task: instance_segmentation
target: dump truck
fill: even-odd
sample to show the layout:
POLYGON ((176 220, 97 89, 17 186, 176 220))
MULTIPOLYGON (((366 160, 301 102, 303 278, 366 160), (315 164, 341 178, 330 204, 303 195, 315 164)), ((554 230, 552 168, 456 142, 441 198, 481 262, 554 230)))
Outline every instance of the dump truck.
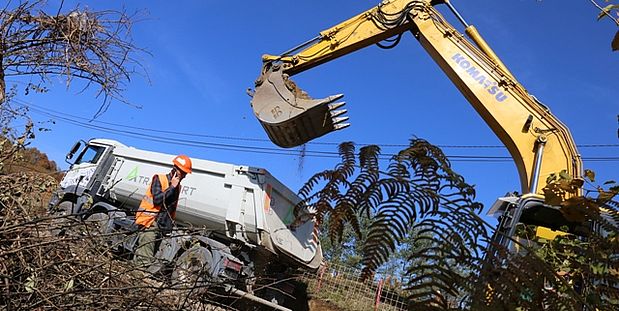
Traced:
MULTIPOLYGON (((164 236, 156 253, 156 263, 147 269, 152 273, 171 271, 170 278, 173 284, 189 280, 195 283, 214 284, 230 292, 271 306, 277 309, 288 310, 278 305, 285 299, 279 295, 253 292, 256 281, 267 275, 281 275, 291 269, 316 270, 322 261, 322 252, 316 233, 316 224, 311 220, 301 223, 295 221, 294 208, 300 201, 299 197, 264 169, 192 158, 193 172, 183 180, 176 215, 175 229, 172 233, 164 236)), ((136 245, 138 227, 134 223, 135 214, 153 175, 171 171, 173 155, 133 148, 114 140, 94 139, 76 143, 66 157, 71 165, 49 204, 50 212, 56 215, 65 215, 98 224, 100 233, 110 237, 110 245, 117 251, 132 255, 136 245)))

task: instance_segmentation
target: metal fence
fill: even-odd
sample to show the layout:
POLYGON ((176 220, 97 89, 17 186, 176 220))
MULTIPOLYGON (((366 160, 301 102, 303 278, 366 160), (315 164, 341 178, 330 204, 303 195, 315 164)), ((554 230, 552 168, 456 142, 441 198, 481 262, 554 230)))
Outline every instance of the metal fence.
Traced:
POLYGON ((393 311, 406 310, 406 301, 405 297, 402 293, 402 289, 393 277, 376 275, 374 278, 363 281, 361 279, 361 270, 354 268, 346 267, 342 265, 326 264, 320 268, 316 274, 305 273, 303 277, 308 286, 308 290, 311 296, 317 298, 331 302, 344 310, 378 310, 393 311))

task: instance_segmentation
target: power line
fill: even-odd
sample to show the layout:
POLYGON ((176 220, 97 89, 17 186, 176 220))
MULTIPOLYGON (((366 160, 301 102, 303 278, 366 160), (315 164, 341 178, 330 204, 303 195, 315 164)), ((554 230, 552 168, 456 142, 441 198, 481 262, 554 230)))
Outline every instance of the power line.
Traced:
MULTIPOLYGON (((55 118, 74 125, 104 132, 123 136, 169 144, 196 147, 209 148, 217 150, 222 150, 244 152, 267 154, 298 156, 320 157, 327 158, 340 158, 341 156, 336 152, 309 150, 285 150, 276 148, 241 145, 213 143, 193 140, 170 138, 160 136, 152 135, 145 136, 135 132, 96 125, 78 121, 41 110, 36 108, 32 108, 33 111, 55 118)), ((447 157, 454 161, 471 162, 511 162, 511 157, 501 157, 465 156, 455 155, 447 157)), ((385 161, 389 159, 395 154, 385 154, 379 158, 385 161)))
MULTIPOLYGON (((294 156, 302 156, 332 158, 340 158, 340 154, 336 152, 313 150, 293 150, 251 145, 227 144, 185 139, 171 138, 162 136, 152 135, 151 133, 158 133, 182 136, 262 142, 269 142, 269 139, 249 138, 245 138, 229 136, 220 136, 162 130, 131 126, 95 120, 94 122, 112 126, 110 127, 92 124, 93 122, 83 122, 77 120, 91 120, 85 118, 41 107, 21 100, 17 100, 19 104, 26 107, 34 112, 58 119, 74 125, 104 132, 123 136, 169 144, 232 151, 294 156), (119 129, 113 127, 117 127, 148 132, 148 136, 128 130, 119 129)), ((451 161, 466 162, 512 162, 512 158, 508 156, 453 155, 446 155, 451 161)), ((583 158, 589 161, 619 161, 619 157, 594 157, 592 158, 583 158)), ((481 146, 447 145, 453 148, 505 148, 502 146, 481 146)), ((385 153, 379 159, 387 160, 396 155, 392 153, 385 153)), ((619 145, 606 144, 604 145, 587 145, 589 146, 606 147, 619 145)), ((394 147, 396 146, 407 147, 410 145, 381 145, 394 147)), ((322 144, 336 145, 338 143, 319 143, 322 144)), ((441 145, 436 145, 442 148, 441 145)))
MULTIPOLYGON (((166 130, 162 130, 143 127, 139 127, 115 123, 96 120, 93 121, 95 122, 112 126, 153 132, 183 136, 197 137, 217 139, 228 140, 247 141, 266 142, 270 142, 270 139, 231 136, 224 136, 193 133, 166 130)), ((79 119, 90 122, 92 119, 69 114, 40 106, 20 100, 16 100, 22 102, 19 104, 33 110, 39 110, 41 113, 49 115, 54 114, 54 118, 61 115, 74 119, 79 119)), ((505 149, 505 146, 501 145, 444 145, 438 144, 437 147, 444 148, 469 149, 505 149)), ((578 147, 583 148, 598 148, 619 147, 619 144, 579 144, 578 147)), ((360 143, 357 145, 377 145, 383 147, 407 147, 410 145, 404 144, 382 144, 360 143)), ((340 145, 336 142, 309 142, 306 144, 317 145, 340 145)))

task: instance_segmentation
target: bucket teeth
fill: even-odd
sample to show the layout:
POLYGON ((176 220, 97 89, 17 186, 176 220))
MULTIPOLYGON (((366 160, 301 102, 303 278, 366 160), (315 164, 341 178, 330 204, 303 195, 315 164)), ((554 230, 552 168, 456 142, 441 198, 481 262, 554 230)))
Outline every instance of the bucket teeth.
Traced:
POLYGON ((332 102, 342 98, 345 95, 343 94, 334 94, 336 95, 332 95, 326 98, 329 102, 332 102))
POLYGON ((272 68, 263 73, 259 80, 263 82, 257 85, 251 101, 251 105, 256 116, 267 133, 271 141, 281 147, 288 148, 298 146, 336 130, 347 128, 351 124, 345 123, 349 118, 343 115, 347 113, 346 109, 336 110, 345 105, 345 102, 336 102, 345 95, 338 94, 319 99, 314 99, 295 85, 280 69, 272 68))
POLYGON ((345 105, 347 103, 345 102, 340 102, 336 103, 332 103, 328 104, 329 110, 335 110, 345 105))
POLYGON ((332 110, 330 113, 332 118, 334 118, 344 114, 348 112, 347 111, 346 109, 341 109, 343 110, 332 110))
POLYGON ((336 117, 332 119, 333 123, 334 124, 338 124, 349 120, 349 117, 336 117))
POLYGON ((346 128, 350 126, 350 123, 337 123, 339 124, 334 124, 334 130, 340 130, 346 128))

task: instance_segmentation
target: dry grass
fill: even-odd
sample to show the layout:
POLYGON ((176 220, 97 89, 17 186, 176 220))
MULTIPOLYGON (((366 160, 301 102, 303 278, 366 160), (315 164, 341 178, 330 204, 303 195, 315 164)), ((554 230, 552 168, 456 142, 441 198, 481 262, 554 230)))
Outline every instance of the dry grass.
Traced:
MULTIPOLYGON (((183 287, 173 286, 165 279, 157 279, 147 273, 138 270, 130 263, 115 256, 107 245, 108 237, 101 236, 95 226, 66 216, 55 216, 48 213, 47 203, 58 184, 51 175, 33 172, 23 173, 0 175, 0 310, 213 310, 257 310, 257 305, 188 284, 183 287)), ((346 310, 337 307, 337 302, 323 300, 317 295, 307 305, 305 299, 297 305, 300 309, 313 311, 346 310)))
POLYGON ((50 175, 27 173, 0 176, 0 310, 207 310, 226 310, 231 308, 216 305, 218 298, 198 293, 195 287, 173 288, 164 282, 160 282, 137 270, 128 262, 116 259, 107 248, 103 237, 94 234, 94 228, 84 223, 47 215, 46 203, 52 191, 58 185, 50 175), (60 226, 70 226, 70 233, 60 236, 52 234, 60 226))

